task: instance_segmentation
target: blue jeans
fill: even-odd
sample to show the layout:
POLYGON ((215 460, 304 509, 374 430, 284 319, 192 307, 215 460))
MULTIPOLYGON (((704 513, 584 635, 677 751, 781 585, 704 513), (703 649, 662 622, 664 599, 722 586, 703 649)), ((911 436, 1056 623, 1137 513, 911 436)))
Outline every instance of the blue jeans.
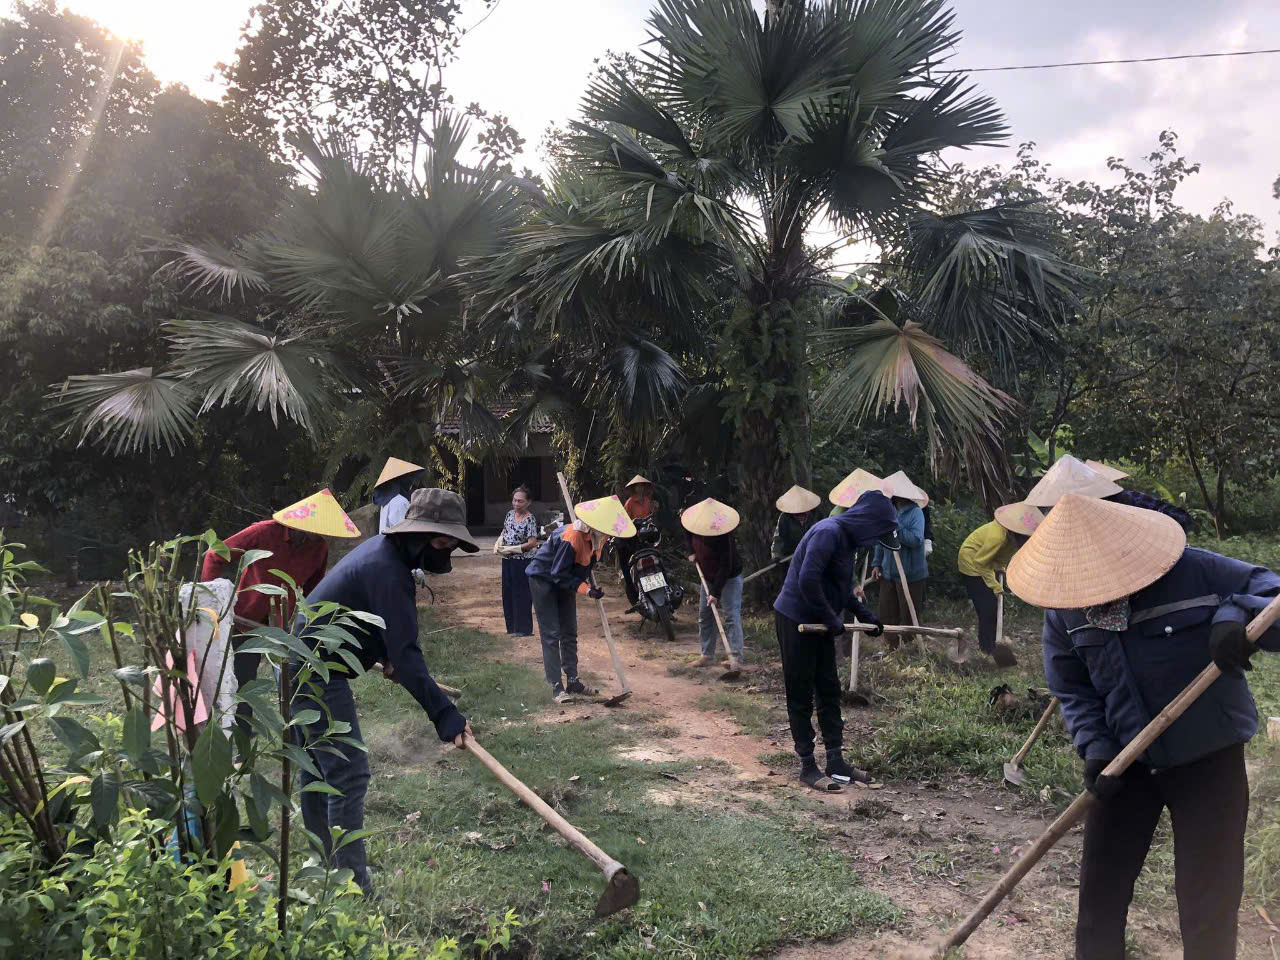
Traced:
MULTIPOLYGON (((349 736, 362 740, 353 695, 346 675, 332 671, 328 683, 321 683, 318 675, 311 678, 322 705, 311 694, 303 694, 296 698, 294 712, 311 709, 320 711, 322 719, 303 728, 304 746, 321 773, 323 782, 341 792, 340 797, 317 792, 301 792, 300 802, 304 823, 307 829, 320 838, 327 856, 331 854, 331 827, 337 827, 347 832, 363 829, 365 798, 370 778, 370 772, 367 753, 346 744, 334 743, 325 745, 339 751, 337 755, 328 749, 311 750, 309 743, 324 734, 329 722, 325 717, 326 707, 332 722, 345 721, 351 725, 349 736)), ((361 889, 371 891, 364 840, 358 840, 344 846, 333 855, 333 865, 338 868, 350 868, 361 889)), ((318 779, 306 769, 299 771, 302 787, 318 779)))
POLYGON ((561 683, 561 671, 570 682, 578 678, 577 596, 573 588, 560 588, 544 577, 532 576, 528 578, 542 647, 545 679, 553 688, 561 683))
MULTIPOLYGON (((740 660, 743 654, 744 640, 740 614, 743 589, 743 577, 739 575, 726 581, 718 601, 718 607, 733 658, 740 660)), ((714 657, 719 641, 719 635, 713 614, 709 605, 706 590, 700 588, 699 629, 702 656, 714 657)))

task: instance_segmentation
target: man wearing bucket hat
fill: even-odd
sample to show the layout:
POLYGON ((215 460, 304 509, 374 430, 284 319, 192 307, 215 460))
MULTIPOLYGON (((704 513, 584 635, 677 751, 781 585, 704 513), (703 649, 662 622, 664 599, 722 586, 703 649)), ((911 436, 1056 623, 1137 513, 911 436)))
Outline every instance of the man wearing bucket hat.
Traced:
MULTIPOLYGON (((267 550, 272 554, 249 565, 241 572, 234 612, 243 625, 268 623, 273 597, 250 588, 260 584, 284 588, 287 596, 274 598, 281 604, 281 624, 292 621, 295 597, 288 585, 270 571, 279 570, 287 574, 305 595, 317 586, 324 575, 328 558, 326 537, 357 538, 360 532, 326 488, 274 514, 271 519, 256 522, 223 541, 231 554, 226 559, 210 548, 204 555, 200 579, 206 582, 224 577, 228 567, 237 556, 252 550, 267 550)), ((235 652, 232 666, 237 688, 256 678, 262 654, 235 652)), ((252 733, 249 722, 252 712, 247 702, 236 706, 237 723, 246 734, 252 733)), ((245 641, 245 634, 237 632, 233 637, 233 649, 238 651, 245 641)))
POLYGON ((574 509, 578 519, 569 526, 561 527, 549 537, 528 565, 527 571, 542 648, 545 676, 557 703, 569 702, 576 696, 592 696, 598 692, 583 683, 578 676, 576 595, 581 592, 599 600, 604 592, 590 583, 591 573, 607 540, 611 537, 629 538, 635 536, 635 527, 616 495, 577 504, 574 509))
POLYGON ((416 480, 422 475, 425 468, 395 457, 389 457, 383 467, 373 489, 373 501, 380 508, 379 517, 379 532, 384 534, 404 518, 409 506, 409 495, 416 480))
POLYGON ((890 500, 878 490, 868 490, 841 515, 820 520, 803 537, 790 564, 782 589, 774 603, 776 631, 781 652, 788 717, 796 753, 802 762, 801 780, 818 791, 837 792, 850 780, 869 781, 869 774, 849 765, 843 757, 843 723, 835 651, 835 640, 846 631, 841 617, 845 609, 853 610, 858 619, 875 627, 870 636, 882 633, 880 621, 853 592, 855 550, 881 543, 893 550, 897 545, 897 514, 890 500), (816 699, 819 724, 826 751, 826 773, 822 774, 814 758, 815 736, 811 720, 816 699), (799 626, 808 623, 824 623, 827 633, 800 633, 799 626))
POLYGON ((798 485, 793 485, 788 491, 778 498, 775 504, 779 514, 770 547, 771 559, 775 562, 779 562, 793 554, 809 525, 814 511, 821 503, 820 496, 798 485))
POLYGON ((689 535, 690 561, 698 565, 707 587, 700 589, 699 630, 701 655, 693 666, 700 667, 708 666, 715 662, 718 639, 718 629, 712 607, 718 610, 725 630, 731 662, 740 662, 743 654, 744 638, 741 622, 741 606, 743 587, 743 563, 737 547, 735 531, 740 521, 738 511, 717 500, 708 498, 682 512, 680 522, 689 535))
POLYGON ((1011 647, 996 641, 998 596, 1004 592, 996 573, 1003 572, 1014 555, 1043 519, 1042 511, 1025 503, 1013 503, 996 508, 994 520, 974 530, 965 540, 958 551, 957 568, 974 607, 978 622, 979 644, 981 650, 992 657, 999 667, 1011 667, 1018 663, 1011 647))
MULTIPOLYGON (((1176 883, 1184 956, 1198 960, 1227 960, 1236 956, 1237 917, 1243 885, 1243 840, 1249 799, 1243 747, 1257 730, 1256 708, 1244 673, 1254 652, 1244 625, 1280 591, 1280 577, 1269 570, 1186 545, 1185 533, 1175 520, 1161 513, 1066 493, 1008 565, 1009 588, 1024 601, 1046 608, 1043 632, 1045 673, 1085 767, 1085 783, 1098 799, 1086 820, 1076 933, 1076 958, 1122 960, 1128 906, 1163 809, 1170 808, 1175 839, 1176 883), (1104 776, 1106 765, 1213 660, 1223 673, 1121 777, 1104 776)), ((1271 628, 1257 642, 1271 652, 1280 650, 1280 628, 1271 628)))
MULTIPOLYGON (((474 554, 479 548, 465 526, 465 506, 461 496, 435 488, 414 490, 404 519, 383 533, 370 538, 342 559, 306 598, 311 605, 328 602, 381 617, 384 627, 364 623, 359 648, 351 650, 366 671, 381 661, 387 668, 387 676, 404 687, 427 713, 441 741, 458 744, 470 725, 431 677, 418 641, 418 618, 412 569, 441 574, 451 571, 451 554, 455 547, 474 554)), ((369 763, 365 750, 339 745, 336 753, 326 749, 309 752, 325 784, 339 791, 339 796, 307 790, 300 795, 305 825, 328 846, 331 827, 352 831, 363 828, 364 801, 369 779, 369 763)), ((323 734, 329 721, 349 723, 352 737, 361 737, 347 666, 341 660, 332 664, 329 678, 298 697, 298 709, 317 709, 329 719, 304 730, 304 741, 323 734)), ((370 889, 363 840, 344 845, 334 856, 336 866, 352 869, 361 888, 370 889)), ((303 787, 318 779, 305 769, 301 775, 303 787)), ((294 630, 305 635, 306 625, 300 615, 294 630)))
MULTIPOLYGON (((653 498, 654 484, 641 474, 637 474, 624 486, 628 497, 624 504, 624 509, 633 522, 651 517, 657 509, 657 503, 653 498)), ((616 546, 617 554, 625 590, 632 606, 628 612, 634 612, 637 607, 639 595, 631 576, 631 562, 636 546, 630 539, 622 539, 616 546)))

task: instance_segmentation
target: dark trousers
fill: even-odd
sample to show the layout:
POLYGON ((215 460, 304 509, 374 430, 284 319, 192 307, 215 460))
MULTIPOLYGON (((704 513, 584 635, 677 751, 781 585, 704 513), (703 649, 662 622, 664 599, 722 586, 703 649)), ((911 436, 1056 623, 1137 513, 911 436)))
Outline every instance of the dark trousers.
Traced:
POLYGON ((1185 960, 1232 960, 1236 955, 1237 918, 1243 887, 1243 842, 1248 806, 1248 788, 1243 745, 1234 745, 1189 764, 1152 773, 1144 769, 1126 773, 1121 791, 1109 800, 1095 805, 1087 817, 1081 871, 1075 958, 1079 960, 1123 960, 1126 919, 1136 879, 1140 873, 1163 808, 1170 808, 1175 844, 1175 885, 1185 960))
POLYGON ((517 558, 503 558, 502 563, 502 599, 506 629, 509 634, 530 635, 533 631, 532 596, 526 571, 529 560, 517 558))
POLYGON ((840 749, 843 741, 843 722, 840 700, 840 683, 836 667, 835 642, 829 634, 800 634, 798 623, 775 611, 775 626, 780 647, 788 717, 796 753, 802 758, 811 757, 814 751, 815 735, 811 720, 816 698, 819 727, 827 750, 840 749))
POLYGON ((553 687, 561 683, 561 672, 570 682, 578 678, 577 647, 577 608, 576 591, 568 588, 559 588, 546 578, 535 576, 528 578, 542 647, 545 679, 553 687))
MULTIPOLYGON (((877 614, 885 625, 911 625, 911 613, 901 584, 887 579, 881 579, 879 588, 880 592, 877 614)), ((920 621, 924 621, 924 594, 926 579, 908 583, 908 587, 916 614, 920 621)), ((889 649, 897 649, 900 642, 909 642, 915 639, 916 634, 911 633, 884 636, 889 649)))
POLYGON ((637 548, 635 545, 624 539, 619 539, 614 541, 624 585, 629 601, 633 604, 637 602, 639 596, 636 585, 632 580, 631 571, 631 561, 637 548))
MULTIPOLYGON (((308 754, 321 773, 323 782, 339 791, 341 796, 315 792, 300 792, 300 803, 305 827, 321 839, 327 856, 332 850, 331 828, 337 827, 349 833, 364 827, 364 808, 370 773, 367 752, 343 743, 324 743, 322 749, 312 749, 311 744, 328 729, 329 721, 349 723, 352 728, 347 736, 362 740, 353 694, 346 675, 332 672, 326 684, 313 674, 311 691, 301 692, 295 701, 295 712, 311 709, 320 711, 322 720, 304 728, 303 737, 308 754)), ((367 866, 365 846, 363 839, 347 844, 332 854, 334 867, 352 869, 355 881, 366 891, 371 889, 367 866)), ((302 788, 318 779, 304 768, 299 774, 302 788)))
POLYGON ((981 577, 960 575, 966 590, 973 604, 978 622, 979 648, 989 655, 994 651, 997 640, 996 634, 998 597, 981 577))

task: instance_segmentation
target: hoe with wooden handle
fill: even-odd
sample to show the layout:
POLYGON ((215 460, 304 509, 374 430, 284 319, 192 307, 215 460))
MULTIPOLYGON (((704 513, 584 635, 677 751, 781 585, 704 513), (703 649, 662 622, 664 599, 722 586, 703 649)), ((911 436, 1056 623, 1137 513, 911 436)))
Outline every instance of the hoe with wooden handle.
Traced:
POLYGON ((1029 751, 1047 725, 1059 704, 1058 698, 1053 697, 1025 743, 1011 761, 1005 763, 1003 767, 1004 781, 1014 786, 1025 786, 1025 775, 1022 769, 1022 765, 1029 751))
MULTIPOLYGON (((918 633, 922 635, 952 638, 961 636, 965 631, 961 628, 948 628, 906 625, 886 625, 882 628, 885 634, 897 634, 918 633)), ((798 625, 799 633, 823 633, 828 632, 828 627, 824 624, 809 623, 798 625)), ((857 633, 868 633, 877 630, 873 625, 858 623, 845 623, 845 631, 857 633)))
POLYGON ((742 672, 742 665, 735 657, 730 646, 724 626, 718 610, 718 603, 714 601, 710 593, 708 584, 699 564, 695 560, 694 564, 699 576, 716 624, 728 659, 729 669, 717 678, 722 681, 728 681, 738 679, 742 672))
POLYGON ((594 914, 597 919, 609 916, 635 904, 639 898, 639 886, 638 879, 573 826, 478 744, 472 736, 464 735, 464 747, 481 761, 498 779, 541 817, 571 845, 595 864, 604 875, 606 886, 595 908, 594 914))
MULTIPOLYGON (((615 646, 603 599, 597 599, 603 631, 621 692, 603 701, 604 705, 610 707, 618 705, 631 696, 632 692, 627 681, 624 668, 615 646)), ((577 523, 576 514, 563 472, 557 472, 557 478, 571 523, 577 523)), ((597 588, 593 573, 589 573, 589 581, 592 588, 597 588)))
MULTIPOLYGON (((1067 831, 1084 817, 1097 801, 1094 795, 1086 790, 1068 807, 995 885, 962 923, 954 929, 938 947, 937 956, 964 943, 982 922, 1067 831)), ((1101 773, 1106 776, 1119 776, 1222 675, 1216 664, 1211 663, 1140 732, 1101 773)), ((1249 623, 1247 630, 1248 639, 1253 643, 1280 618, 1280 597, 1276 597, 1249 623)))

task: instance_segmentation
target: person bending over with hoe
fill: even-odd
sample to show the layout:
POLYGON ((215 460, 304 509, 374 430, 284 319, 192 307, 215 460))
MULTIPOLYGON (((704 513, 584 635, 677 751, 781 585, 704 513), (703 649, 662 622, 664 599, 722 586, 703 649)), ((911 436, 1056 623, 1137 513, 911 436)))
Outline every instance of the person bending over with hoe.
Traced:
MULTIPOLYGON (((385 628, 365 624, 359 648, 352 651, 366 671, 381 662, 387 677, 406 688, 430 718, 441 741, 462 747, 462 734, 471 732, 469 724, 432 678, 418 643, 418 618, 412 569, 442 574, 451 572, 450 554, 457 547, 475 553, 478 547, 465 527, 465 506, 461 496, 435 488, 414 490, 405 519, 354 549, 329 572, 306 600, 312 605, 331 601, 351 610, 371 613, 383 619, 385 628)), ((339 791, 339 796, 310 791, 300 794, 305 826, 330 849, 331 827, 349 832, 363 828, 365 797, 370 775, 367 753, 360 748, 327 745, 309 753, 327 785, 339 791)), ((297 710, 316 709, 331 721, 349 723, 351 736, 360 739, 360 729, 346 664, 336 659, 327 680, 312 693, 298 696, 297 710)), ((363 840, 344 845, 334 856, 335 866, 351 869, 359 886, 371 891, 363 840)), ((325 734, 329 721, 324 719, 304 729, 304 745, 325 734)), ((301 777, 303 787, 318 778, 304 770, 301 777)), ((294 630, 304 634, 304 623, 300 615, 294 630)))
MULTIPOLYGON (((241 573, 234 613, 237 623, 232 645, 237 652, 248 636, 242 631, 268 623, 273 597, 250 588, 258 584, 272 585, 286 589, 286 597, 276 598, 281 604, 282 625, 292 621, 295 593, 271 570, 279 570, 289 575, 305 597, 319 584, 327 568, 328 546, 325 537, 357 538, 360 532, 326 488, 274 514, 272 519, 256 522, 223 541, 232 555, 226 560, 210 548, 204 556, 200 578, 204 582, 224 577, 228 568, 240 554, 252 550, 269 550, 271 555, 247 566, 241 573)), ((262 654, 235 652, 232 664, 237 690, 256 677, 262 654)), ((237 724, 246 735, 251 735, 251 707, 243 702, 236 706, 237 724)))
POLYGON ((852 591, 855 550, 877 544, 897 550, 897 513, 890 500, 878 491, 867 491, 843 514, 818 521, 803 537, 788 568, 783 587, 774 604, 776 629, 781 652, 788 716, 795 750, 802 763, 801 778, 806 785, 821 791, 838 792, 846 782, 871 780, 866 772, 850 766, 843 757, 843 722, 834 643, 846 630, 841 618, 844 609, 853 610, 859 620, 876 628, 869 634, 876 637, 883 632, 881 622, 852 591), (826 751, 826 775, 820 771, 814 758, 815 736, 811 721, 816 696, 819 723, 826 751), (799 626, 810 622, 826 625, 826 633, 800 633, 799 626))
POLYGON ((743 564, 737 545, 735 531, 740 521, 737 511, 715 499, 708 498, 682 512, 681 523, 687 532, 690 551, 689 561, 697 565, 706 586, 700 588, 699 631, 701 655, 693 666, 704 667, 714 664, 719 643, 719 631, 712 608, 716 608, 720 614, 729 650, 727 655, 731 663, 740 662, 743 656, 744 636, 741 624, 741 606, 743 590, 743 564))
POLYGON ((599 692, 585 684, 578 677, 576 595, 582 593, 598 600, 605 594, 592 580, 592 570, 610 536, 634 537, 635 527, 616 495, 585 502, 574 507, 578 520, 553 532, 529 563, 527 572, 542 648, 545 676, 557 703, 571 702, 576 696, 594 696, 599 692))
POLYGON ((976 529, 965 539, 957 554, 957 567, 963 583, 973 604, 977 618, 980 650, 993 658, 998 667, 1014 667, 1018 661, 1011 647, 997 637, 997 610, 1004 587, 996 575, 1004 572, 1013 556, 1045 517, 1038 508, 1022 503, 1014 503, 997 508, 994 520, 976 529))
MULTIPOLYGON (((1098 800, 1087 815, 1081 868, 1075 955, 1078 960, 1123 960, 1128 907, 1163 808, 1170 809, 1175 841, 1175 882, 1184 955, 1192 960, 1230 960, 1236 956, 1237 920, 1243 885, 1243 844, 1249 796, 1243 747, 1258 729, 1255 705, 1244 673, 1256 648, 1247 639, 1246 622, 1280 591, 1280 577, 1272 571, 1187 545, 1178 522, 1161 513, 1067 493, 1009 564, 1009 588, 1025 601, 1044 608, 1044 671, 1085 768, 1085 784, 1098 800), (1105 776, 1102 770, 1213 660, 1223 673, 1120 777, 1105 776)), ((1280 628, 1271 628, 1259 640, 1259 647, 1280 652, 1280 628)))
POLYGON ((794 485, 774 503, 779 514, 770 546, 771 561, 778 563, 792 555, 811 522, 815 511, 822 501, 818 495, 798 485, 794 485))

